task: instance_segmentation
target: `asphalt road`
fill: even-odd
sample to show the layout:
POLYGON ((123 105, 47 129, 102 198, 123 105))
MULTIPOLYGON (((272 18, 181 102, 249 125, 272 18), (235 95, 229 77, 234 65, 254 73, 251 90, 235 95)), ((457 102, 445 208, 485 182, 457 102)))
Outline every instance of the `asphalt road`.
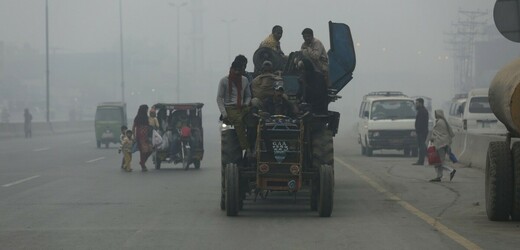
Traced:
POLYGON ((121 155, 117 155, 117 146, 113 145, 108 149, 97 149, 93 132, 24 138, 5 139, 0 141, 0 249, 256 249, 512 249, 520 247, 519 222, 489 222, 485 214, 484 177, 481 170, 456 166, 458 171, 452 182, 430 183, 426 181, 435 175, 433 168, 410 165, 415 159, 402 157, 398 151, 374 151, 374 157, 361 156, 356 140, 344 133, 335 137, 335 184, 334 209, 331 218, 319 218, 316 212, 310 211, 306 194, 294 197, 284 193, 272 194, 265 200, 248 200, 238 217, 228 217, 219 209, 220 193, 220 145, 217 123, 205 125, 205 153, 201 169, 184 171, 180 165, 163 164, 163 170, 154 170, 150 160, 147 164, 151 171, 140 173, 135 153, 133 164, 134 172, 127 173, 120 170, 121 155))

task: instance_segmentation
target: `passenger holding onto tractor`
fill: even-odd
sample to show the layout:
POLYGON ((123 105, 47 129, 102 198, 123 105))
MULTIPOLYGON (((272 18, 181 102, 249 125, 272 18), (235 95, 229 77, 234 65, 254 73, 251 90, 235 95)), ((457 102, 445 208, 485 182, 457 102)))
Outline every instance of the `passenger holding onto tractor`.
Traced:
POLYGON ((223 77, 220 81, 217 96, 217 103, 224 122, 234 125, 242 150, 250 151, 250 149, 246 134, 244 119, 243 119, 249 110, 248 104, 249 106, 251 99, 250 85, 246 77, 242 76, 241 72, 243 66, 235 60, 232 64, 228 76, 223 77))
POLYGON ((268 97, 263 101, 264 111, 269 113, 271 115, 282 115, 291 117, 295 115, 298 111, 295 105, 294 105, 284 97, 284 89, 282 84, 276 84, 273 89, 274 89, 274 95, 268 97))
POLYGON ((269 48, 273 50, 279 54, 284 57, 286 57, 281 49, 280 44, 280 40, 282 36, 283 32, 282 26, 276 25, 272 28, 272 33, 266 38, 261 43, 259 47, 260 48, 265 47, 269 48))
POLYGON ((301 46, 301 51, 303 55, 309 58, 314 66, 314 70, 322 74, 328 82, 328 56, 326 51, 321 41, 314 37, 313 30, 309 28, 305 28, 302 32, 302 37, 303 35, 304 42, 301 46))
POLYGON ((275 81, 282 81, 281 77, 280 77, 273 73, 272 63, 269 61, 265 61, 262 65, 262 73, 253 80, 251 85, 252 95, 253 98, 257 98, 259 100, 263 100, 273 95, 273 89, 275 81))
POLYGON ((250 72, 248 72, 246 71, 248 60, 244 55, 240 54, 235 57, 234 62, 237 62, 240 67, 240 74, 247 78, 248 82, 251 83, 253 79, 253 74, 250 72))

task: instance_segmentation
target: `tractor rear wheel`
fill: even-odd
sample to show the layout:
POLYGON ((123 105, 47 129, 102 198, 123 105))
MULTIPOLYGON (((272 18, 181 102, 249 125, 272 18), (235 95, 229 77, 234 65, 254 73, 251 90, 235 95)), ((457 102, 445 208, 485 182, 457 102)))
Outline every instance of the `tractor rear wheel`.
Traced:
POLYGON ((333 206, 334 181, 334 171, 331 165, 322 165, 319 170, 320 180, 319 186, 320 188, 319 192, 318 207, 318 212, 320 217, 330 217, 332 212, 333 206))

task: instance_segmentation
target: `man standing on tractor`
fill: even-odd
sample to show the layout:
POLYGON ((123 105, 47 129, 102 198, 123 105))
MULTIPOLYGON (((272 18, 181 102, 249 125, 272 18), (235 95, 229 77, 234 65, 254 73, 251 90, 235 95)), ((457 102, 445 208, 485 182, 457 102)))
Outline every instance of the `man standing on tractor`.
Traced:
POLYGON ((228 76, 223 77, 220 81, 217 96, 217 103, 224 122, 234 125, 242 151, 246 149, 247 155, 251 155, 249 144, 247 139, 244 118, 249 110, 249 106, 251 99, 250 85, 248 79, 241 74, 243 66, 239 61, 235 60, 232 64, 228 76))
POLYGON ((313 30, 309 28, 305 28, 302 32, 302 37, 303 35, 304 42, 301 46, 301 51, 303 55, 309 58, 314 66, 315 71, 321 73, 325 78, 328 83, 328 56, 326 51, 321 41, 314 37, 313 30))

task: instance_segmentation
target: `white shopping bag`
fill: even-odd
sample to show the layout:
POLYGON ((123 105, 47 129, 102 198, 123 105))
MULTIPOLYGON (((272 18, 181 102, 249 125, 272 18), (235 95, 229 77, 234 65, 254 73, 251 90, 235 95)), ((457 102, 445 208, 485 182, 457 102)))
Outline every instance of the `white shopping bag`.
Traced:
POLYGON ((158 130, 153 130, 152 139, 152 144, 155 148, 156 147, 161 145, 163 140, 162 139, 161 135, 156 131, 158 130))

